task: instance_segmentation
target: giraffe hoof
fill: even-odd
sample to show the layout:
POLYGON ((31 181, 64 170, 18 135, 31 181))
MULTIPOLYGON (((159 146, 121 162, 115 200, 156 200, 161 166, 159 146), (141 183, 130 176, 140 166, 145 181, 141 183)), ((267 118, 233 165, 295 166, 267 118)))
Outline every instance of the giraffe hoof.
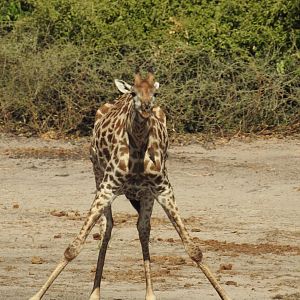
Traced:
POLYGON ((35 295, 28 300, 39 300, 42 298, 37 295, 35 295))
POLYGON ((100 289, 98 288, 96 288, 92 293, 90 296, 89 300, 100 300, 100 289))
POLYGON ((156 296, 153 294, 149 295, 146 295, 145 300, 156 300, 156 296))

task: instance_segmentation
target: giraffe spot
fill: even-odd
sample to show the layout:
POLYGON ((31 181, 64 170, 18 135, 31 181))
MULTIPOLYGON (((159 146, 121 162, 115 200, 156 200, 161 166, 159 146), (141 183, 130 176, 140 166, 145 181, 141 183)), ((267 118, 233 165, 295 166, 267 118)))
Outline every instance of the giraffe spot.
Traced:
POLYGON ((128 147, 128 144, 126 139, 123 139, 119 141, 120 145, 128 147))
POLYGON ((123 131, 124 126, 125 125, 121 124, 120 125, 116 130, 116 134, 121 135, 123 131))
POLYGON ((107 135, 107 139, 109 143, 110 142, 112 141, 113 134, 111 133, 107 135))
POLYGON ((124 106, 121 112, 122 114, 126 114, 128 110, 128 107, 124 106))
POLYGON ((150 170, 153 171, 157 171, 158 173, 161 169, 161 165, 159 161, 155 163, 154 163, 150 166, 150 170))
POLYGON ((171 208, 172 209, 174 210, 174 204, 172 202, 169 204, 171 208))
MULTIPOLYGON (((102 193, 104 194, 101 194, 101 199, 108 200, 110 199, 110 196, 106 194, 102 193)), ((103 203, 99 202, 97 203, 97 207, 98 209, 98 205, 103 205, 103 203)), ((95 218, 98 218, 98 216, 95 216, 95 218)))
POLYGON ((105 158, 106 158, 107 161, 111 160, 110 159, 110 154, 107 148, 103 148, 103 151, 102 149, 105 158))
POLYGON ((153 142, 152 146, 155 151, 157 151, 159 147, 157 142, 153 142))
POLYGON ((120 127, 121 123, 120 119, 118 119, 115 125, 115 129, 118 129, 120 127))
MULTIPOLYGON (((117 170, 115 171, 115 175, 118 179, 118 177, 122 177, 124 175, 122 173, 117 170)), ((114 180, 116 179, 115 177, 114 180)))
POLYGON ((126 172, 127 170, 127 165, 124 160, 120 160, 118 164, 118 166, 122 171, 126 172))
POLYGON ((128 147, 124 147, 124 146, 120 148, 120 156, 123 156, 129 153, 129 151, 128 147))
POLYGON ((148 149, 148 154, 152 162, 155 163, 155 152, 152 146, 148 149))
POLYGON ((107 113, 109 109, 112 105, 108 103, 104 104, 101 108, 100 106, 100 110, 102 114, 106 114, 107 113))
POLYGON ((106 120, 102 125, 102 128, 106 128, 110 123, 110 119, 106 120))
POLYGON ((117 158, 115 159, 116 161, 117 162, 119 155, 118 156, 119 148, 120 147, 116 146, 113 151, 113 157, 117 158))

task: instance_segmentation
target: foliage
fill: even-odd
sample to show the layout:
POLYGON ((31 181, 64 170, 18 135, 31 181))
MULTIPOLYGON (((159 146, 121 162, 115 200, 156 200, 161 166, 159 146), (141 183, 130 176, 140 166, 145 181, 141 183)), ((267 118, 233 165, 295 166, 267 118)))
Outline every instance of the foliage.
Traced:
POLYGON ((118 1, 100 0, 6 0, 0 4, 0 112, 0 121, 7 131, 19 127, 39 133, 53 129, 63 134, 74 133, 87 134, 92 126, 95 111, 102 102, 113 99, 117 94, 112 80, 119 77, 130 82, 136 66, 146 69, 153 65, 162 87, 160 102, 167 112, 170 129, 183 132, 255 132, 265 129, 283 129, 299 123, 300 100, 299 93, 300 72, 299 68, 300 20, 300 2, 293 0, 215 0, 189 1, 167 0, 118 1))

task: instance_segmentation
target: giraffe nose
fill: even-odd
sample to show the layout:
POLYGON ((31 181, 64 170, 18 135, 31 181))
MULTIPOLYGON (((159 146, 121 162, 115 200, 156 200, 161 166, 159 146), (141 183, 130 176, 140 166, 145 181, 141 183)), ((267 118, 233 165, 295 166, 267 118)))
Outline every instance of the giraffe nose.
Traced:
POLYGON ((143 107, 143 111, 144 110, 148 112, 150 111, 152 107, 150 102, 146 102, 148 103, 144 103, 143 107))

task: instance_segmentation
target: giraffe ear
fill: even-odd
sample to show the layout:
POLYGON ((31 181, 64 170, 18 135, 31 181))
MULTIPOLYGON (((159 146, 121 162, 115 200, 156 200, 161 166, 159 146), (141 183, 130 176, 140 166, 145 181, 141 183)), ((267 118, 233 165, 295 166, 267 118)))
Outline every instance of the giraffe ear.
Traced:
POLYGON ((155 89, 157 90, 159 87, 159 82, 155 82, 154 85, 155 89))
POLYGON ((115 79, 114 82, 119 91, 124 94, 127 93, 131 93, 132 89, 131 85, 130 85, 124 81, 123 80, 115 79))

